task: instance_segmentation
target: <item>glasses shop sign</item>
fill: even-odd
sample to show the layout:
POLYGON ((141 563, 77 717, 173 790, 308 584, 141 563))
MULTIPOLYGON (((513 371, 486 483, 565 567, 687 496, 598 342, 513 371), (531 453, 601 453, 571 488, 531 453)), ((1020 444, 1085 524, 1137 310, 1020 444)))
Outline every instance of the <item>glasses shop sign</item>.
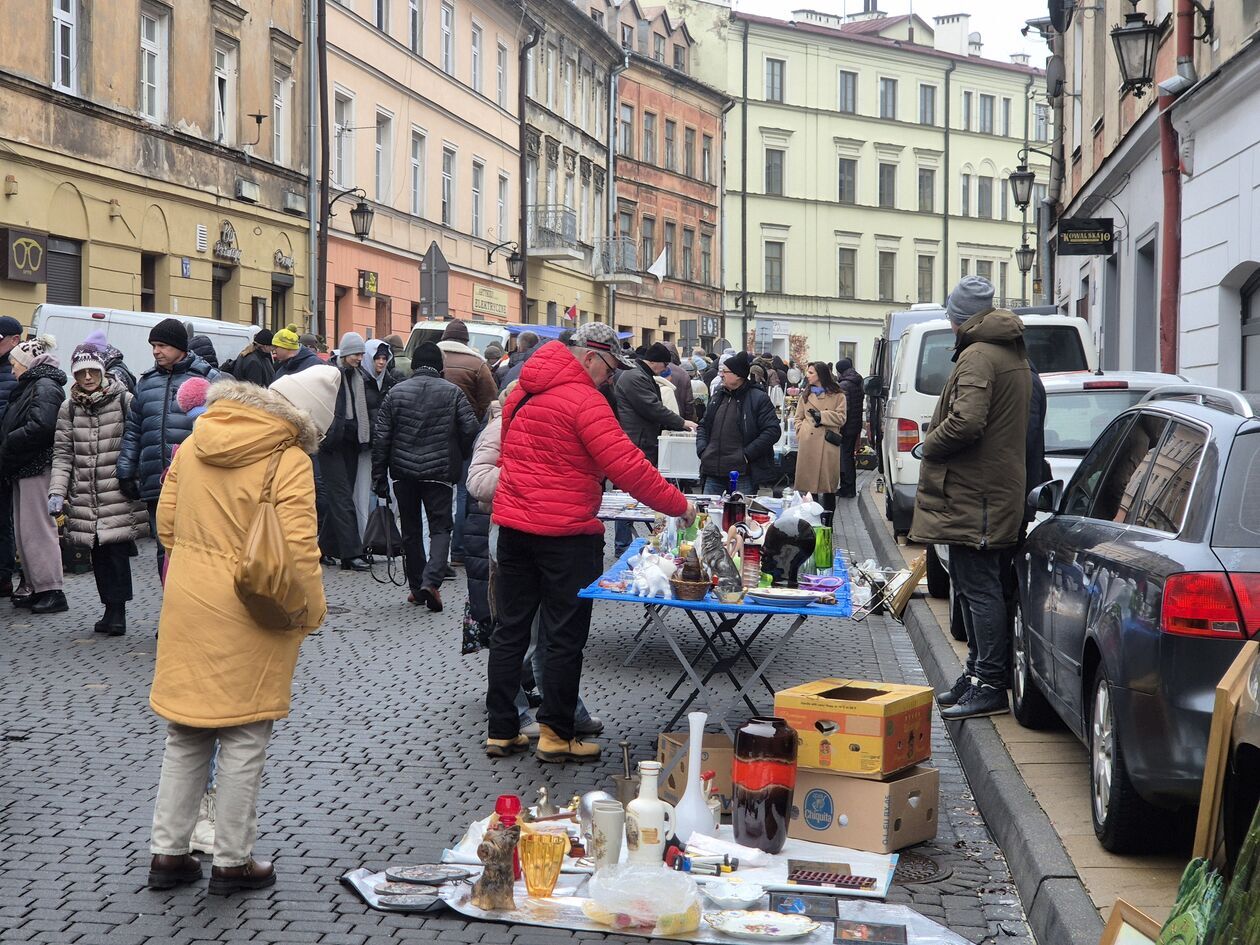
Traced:
POLYGON ((1057 251, 1059 256, 1076 256, 1111 255, 1114 250, 1114 220, 1110 218, 1063 218, 1058 221, 1057 251))
POLYGON ((0 249, 3 253, 3 262, 0 266, 0 276, 7 280, 30 283, 45 283, 47 279, 47 233, 8 227, 0 229, 0 249))

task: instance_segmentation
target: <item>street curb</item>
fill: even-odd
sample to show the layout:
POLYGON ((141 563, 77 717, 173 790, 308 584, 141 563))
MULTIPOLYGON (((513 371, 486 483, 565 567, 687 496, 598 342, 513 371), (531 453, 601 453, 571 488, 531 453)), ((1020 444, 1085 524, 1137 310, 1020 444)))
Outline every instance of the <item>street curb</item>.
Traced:
MULTIPOLYGON (((1035 939, 1044 945, 1097 945, 1102 935, 1103 922, 1049 818, 1030 791, 990 718, 980 718, 947 726, 980 811, 1007 860, 1035 939)), ((949 687, 962 672, 961 663, 924 600, 912 599, 902 617, 931 686, 938 689, 949 687)), ((861 490, 859 500, 862 519, 883 562, 899 565, 903 557, 886 519, 867 489, 861 490)))

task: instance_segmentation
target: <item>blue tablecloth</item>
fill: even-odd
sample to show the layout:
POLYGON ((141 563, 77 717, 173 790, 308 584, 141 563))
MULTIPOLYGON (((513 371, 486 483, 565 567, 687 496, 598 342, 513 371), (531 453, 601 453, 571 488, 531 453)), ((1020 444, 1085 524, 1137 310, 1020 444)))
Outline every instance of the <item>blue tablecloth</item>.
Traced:
POLYGON ((641 538, 634 541, 626 551, 610 569, 597 580, 580 591, 578 596, 582 598, 678 608, 687 610, 715 612, 725 614, 774 614, 819 617, 850 618, 852 613, 851 604, 809 604, 804 606, 770 605, 751 603, 728 604, 717 600, 712 594, 700 601, 642 597, 627 593, 620 593, 608 590, 599 586, 599 580, 616 579, 629 570, 628 560, 640 551, 646 543, 646 539, 641 538))

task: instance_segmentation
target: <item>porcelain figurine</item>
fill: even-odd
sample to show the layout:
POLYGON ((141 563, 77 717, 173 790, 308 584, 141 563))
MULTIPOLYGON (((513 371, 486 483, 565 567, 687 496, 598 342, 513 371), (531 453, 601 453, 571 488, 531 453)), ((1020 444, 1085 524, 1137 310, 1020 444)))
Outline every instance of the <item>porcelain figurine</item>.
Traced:
POLYGON ((513 855, 520 836, 520 826, 488 830, 477 849, 477 856, 484 865, 484 871, 473 885, 470 900, 475 907, 488 911, 513 910, 515 906, 513 891, 514 882, 513 871, 513 855))

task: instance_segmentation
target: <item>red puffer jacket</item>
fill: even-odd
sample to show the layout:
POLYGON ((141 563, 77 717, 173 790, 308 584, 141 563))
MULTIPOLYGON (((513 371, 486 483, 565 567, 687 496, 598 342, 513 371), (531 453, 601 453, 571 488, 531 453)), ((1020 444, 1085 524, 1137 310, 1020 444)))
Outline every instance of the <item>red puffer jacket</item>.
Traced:
POLYGON ((532 355, 524 365, 518 386, 509 397, 503 412, 500 478, 493 505, 493 520, 496 524, 536 535, 602 534, 605 526, 596 518, 605 477, 650 508, 671 516, 680 516, 686 511, 687 499, 664 479, 625 435, 606 399, 597 390, 588 374, 563 344, 551 341, 532 355))

